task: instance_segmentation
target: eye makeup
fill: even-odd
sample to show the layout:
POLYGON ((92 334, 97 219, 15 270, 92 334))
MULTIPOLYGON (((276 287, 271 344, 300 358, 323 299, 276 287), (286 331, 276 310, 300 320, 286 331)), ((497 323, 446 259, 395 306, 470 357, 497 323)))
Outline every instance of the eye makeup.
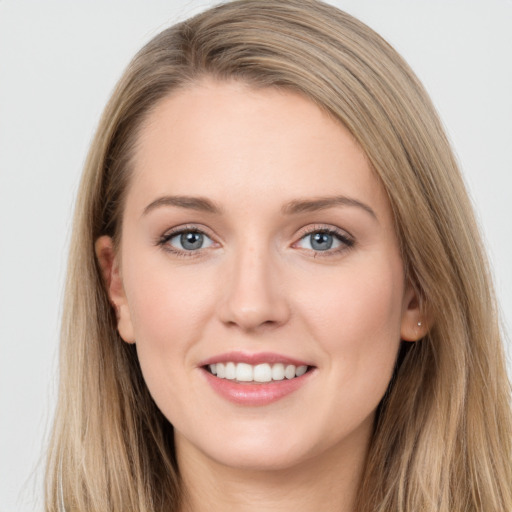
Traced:
MULTIPOLYGON (((316 224, 306 227, 301 231, 299 239, 291 245, 292 248, 310 252, 316 257, 325 257, 334 256, 352 248, 355 244, 354 238, 345 231, 331 225, 324 225, 316 224)), ((157 239, 156 244, 166 251, 180 257, 197 257, 209 249, 219 247, 219 243, 215 241, 206 229, 194 224, 189 224, 171 229, 157 239)))

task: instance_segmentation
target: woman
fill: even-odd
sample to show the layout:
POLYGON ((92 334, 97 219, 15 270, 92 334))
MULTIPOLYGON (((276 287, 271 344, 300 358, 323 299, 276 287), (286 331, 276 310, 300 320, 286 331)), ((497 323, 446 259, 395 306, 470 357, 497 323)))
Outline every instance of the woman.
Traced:
POLYGON ((61 390, 48 468, 47 510, 193 510, 492 511, 512 510, 509 388, 491 283, 468 198, 441 125, 425 92, 403 60, 375 32, 349 16, 320 2, 247 0, 222 5, 161 33, 135 56, 108 104, 88 157, 76 209, 63 329, 61 390))

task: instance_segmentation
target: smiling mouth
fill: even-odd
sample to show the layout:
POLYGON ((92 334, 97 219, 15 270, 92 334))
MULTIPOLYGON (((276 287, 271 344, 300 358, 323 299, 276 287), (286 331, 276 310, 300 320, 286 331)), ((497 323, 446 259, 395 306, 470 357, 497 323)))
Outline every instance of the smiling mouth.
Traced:
POLYGON ((291 380, 302 376, 314 367, 303 365, 298 366, 291 364, 275 363, 273 364, 265 363, 254 365, 244 363, 226 362, 222 363, 210 364, 203 367, 206 371, 220 379, 226 379, 241 383, 267 383, 276 381, 291 380))

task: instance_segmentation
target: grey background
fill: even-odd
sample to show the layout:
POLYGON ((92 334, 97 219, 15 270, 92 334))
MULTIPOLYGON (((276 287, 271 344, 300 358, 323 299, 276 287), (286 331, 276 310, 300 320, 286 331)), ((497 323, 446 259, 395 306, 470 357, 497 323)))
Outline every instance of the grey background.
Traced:
MULTIPOLYGON (((191 15, 214 3, 209 1, 117 0, 0 0, 0 512, 41 510, 44 450, 55 401, 58 332, 65 264, 73 202, 86 151, 105 102, 128 61, 141 46, 165 26, 191 15)), ((389 40, 412 66, 426 86, 438 108, 459 159, 480 220, 493 267, 505 324, 512 323, 512 151, 512 2, 508 0, 340 0, 331 2, 362 19, 389 40)))

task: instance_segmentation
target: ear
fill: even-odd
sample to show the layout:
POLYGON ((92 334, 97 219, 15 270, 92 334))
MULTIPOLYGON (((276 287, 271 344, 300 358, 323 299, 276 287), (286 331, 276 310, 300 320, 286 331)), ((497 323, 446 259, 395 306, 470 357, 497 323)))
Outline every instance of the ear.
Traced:
POLYGON ((116 255, 112 238, 108 236, 102 236, 95 241, 95 253, 101 269, 105 286, 111 302, 116 312, 118 332, 123 340, 128 343, 135 343, 135 338, 127 298, 125 293, 120 270, 119 258, 116 255))
POLYGON ((413 286, 409 283, 404 294, 403 309, 401 323, 401 339, 405 341, 414 342, 422 338, 427 334, 429 322, 421 308, 421 302, 416 291, 413 286))

